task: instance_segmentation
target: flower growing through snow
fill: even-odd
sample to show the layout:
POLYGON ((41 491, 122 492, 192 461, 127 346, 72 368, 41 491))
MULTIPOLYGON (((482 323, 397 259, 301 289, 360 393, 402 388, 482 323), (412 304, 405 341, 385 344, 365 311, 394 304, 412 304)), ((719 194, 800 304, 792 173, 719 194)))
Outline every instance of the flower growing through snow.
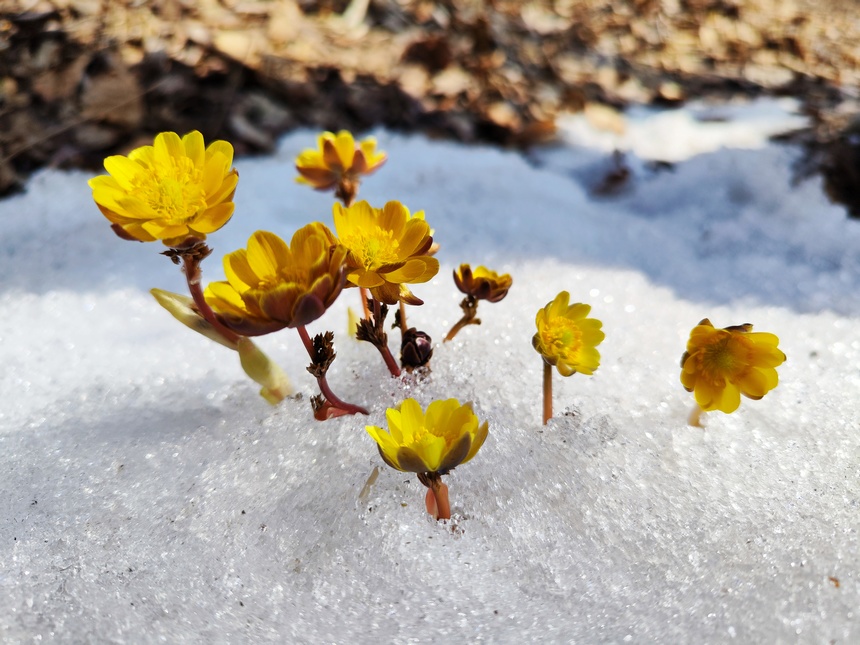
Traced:
MULTIPOLYGON (((427 254, 433 246, 432 233, 421 211, 412 215, 404 205, 396 201, 390 201, 382 208, 374 208, 364 200, 348 207, 335 203, 333 209, 334 225, 341 245, 347 250, 348 285, 361 287, 365 316, 357 330, 357 339, 371 342, 379 351, 392 375, 399 376, 400 371, 387 345, 387 336, 383 330, 386 306, 398 303, 420 305, 424 302, 412 294, 406 284, 428 282, 438 271, 440 262, 427 254), (365 289, 373 295, 372 314, 365 300, 365 289)), ((404 308, 400 309, 400 329, 407 330, 404 308)))
POLYGON ((427 498, 428 511, 442 519, 450 519, 450 507, 448 503, 447 486, 441 482, 441 476, 458 466, 471 460, 482 446, 488 434, 488 422, 480 423, 469 403, 462 405, 456 399, 438 400, 430 403, 425 413, 417 401, 411 398, 405 400, 399 407, 387 409, 388 433, 382 427, 367 425, 366 430, 377 443, 378 450, 385 463, 400 471, 417 473, 423 484, 429 488, 427 498))
POLYGON ((288 327, 296 328, 312 360, 308 370, 316 379, 324 398, 313 397, 312 402, 316 418, 324 419, 343 414, 368 413, 363 408, 343 402, 331 391, 326 379, 326 373, 335 356, 332 333, 319 334, 312 340, 304 326, 320 317, 339 295, 345 283, 345 249, 337 245, 332 233, 325 225, 314 221, 295 232, 289 245, 272 232, 256 231, 249 240, 247 249, 238 250, 224 257, 224 269, 228 280, 210 284, 205 293, 206 302, 221 323, 233 331, 246 336, 262 335, 288 327))
POLYGON ((591 310, 591 306, 580 303, 569 305, 569 293, 563 290, 549 303, 537 312, 536 319, 537 331, 532 340, 533 347, 542 356, 544 363, 543 389, 544 393, 543 421, 544 425, 552 415, 552 367, 554 366, 562 376, 569 376, 577 372, 591 375, 599 367, 600 355, 596 348, 605 338, 601 320, 587 317, 591 310))
POLYGON ((347 204, 351 204, 357 193, 360 176, 374 173, 386 160, 386 153, 376 150, 376 139, 370 136, 357 144, 350 132, 343 130, 336 134, 327 131, 318 136, 318 149, 305 149, 296 159, 296 168, 300 175, 295 181, 312 186, 315 190, 327 190, 336 187, 336 196, 347 204))
POLYGON ((779 338, 771 333, 753 332, 751 323, 717 330, 706 317, 691 331, 686 350, 681 359, 681 381, 686 390, 694 393, 698 407, 690 417, 691 425, 699 425, 699 414, 704 411, 719 410, 726 413, 733 412, 740 406, 740 394, 752 399, 759 399, 778 385, 777 367, 785 361, 786 355, 778 348, 779 338))
POLYGON ((438 273, 439 261, 426 254, 433 244, 430 228, 424 219, 423 211, 411 214, 405 206, 397 201, 390 201, 382 208, 374 208, 365 200, 348 207, 335 203, 333 209, 334 226, 340 244, 347 250, 348 282, 353 285, 369 289, 375 300, 390 305, 403 301, 408 304, 421 305, 423 301, 414 296, 406 285, 427 282, 438 273))
POLYGON ((512 277, 508 274, 499 274, 480 265, 473 271, 469 264, 461 264, 459 268, 453 272, 454 281, 459 290, 467 296, 459 305, 464 313, 463 317, 454 325, 445 338, 443 342, 451 341, 463 327, 472 324, 478 325, 482 321, 476 317, 478 301, 483 300, 494 303, 501 301, 507 294, 512 284, 512 277))
POLYGON ((533 338, 532 343, 547 365, 555 366, 561 376, 569 376, 576 372, 591 375, 599 367, 600 355, 596 348, 605 338, 601 320, 587 317, 591 310, 590 305, 578 303, 569 306, 569 292, 562 291, 536 315, 537 332, 533 338))
POLYGON ((160 240, 167 246, 176 247, 204 240, 206 236, 222 227, 232 216, 234 208, 232 200, 238 180, 238 172, 232 168, 233 148, 227 141, 216 141, 205 147, 201 132, 193 131, 181 138, 174 132, 157 134, 153 145, 140 147, 130 152, 128 156, 117 155, 106 158, 104 165, 110 176, 98 176, 88 181, 95 202, 120 237, 144 242, 160 240))
POLYGON ((289 327, 295 328, 306 325, 320 317, 338 296, 344 285, 344 259, 347 251, 336 245, 336 241, 326 225, 315 222, 296 231, 289 245, 275 234, 263 231, 256 231, 249 240, 247 249, 240 249, 225 256, 223 262, 227 281, 211 283, 205 293, 206 301, 228 328, 247 336, 258 336, 289 327))

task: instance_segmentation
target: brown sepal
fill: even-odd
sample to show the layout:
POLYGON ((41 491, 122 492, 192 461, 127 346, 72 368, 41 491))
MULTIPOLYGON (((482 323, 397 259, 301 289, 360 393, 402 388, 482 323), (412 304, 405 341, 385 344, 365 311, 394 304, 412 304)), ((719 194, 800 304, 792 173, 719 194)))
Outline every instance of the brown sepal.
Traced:
POLYGON ((113 223, 115 224, 111 224, 111 228, 116 235, 122 239, 128 241, 133 241, 142 242, 143 240, 138 239, 126 232, 124 228, 121 225, 113 223))
POLYGON ((333 345, 334 333, 327 331, 323 334, 317 334, 313 339, 313 349, 312 362, 306 369, 316 378, 323 378, 336 356, 333 345))

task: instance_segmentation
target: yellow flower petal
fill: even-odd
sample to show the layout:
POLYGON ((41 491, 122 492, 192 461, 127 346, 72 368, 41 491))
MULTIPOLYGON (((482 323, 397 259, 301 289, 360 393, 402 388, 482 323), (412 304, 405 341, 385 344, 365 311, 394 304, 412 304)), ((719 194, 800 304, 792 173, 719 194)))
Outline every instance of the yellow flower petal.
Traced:
POLYGON ((251 268, 247 256, 247 251, 243 248, 226 255, 223 260, 224 271, 229 283, 241 293, 252 287, 256 288, 259 284, 260 278, 251 268))
POLYGON ((184 154, 191 160, 195 167, 201 170, 203 169, 205 160, 205 148, 203 136, 199 131, 193 131, 188 133, 181 139, 184 147, 184 154))
POLYGON ((277 276, 280 267, 286 263, 289 256, 286 243, 276 235, 267 231, 256 231, 249 240, 247 257, 249 265, 256 275, 263 279, 277 276))
POLYGON ((424 414, 420 406, 416 400, 412 399, 406 399, 401 406, 400 410, 401 414, 401 428, 404 434, 404 442, 414 439, 411 435, 416 428, 423 428, 424 424, 424 414))
POLYGON ((144 168, 138 163, 126 157, 119 155, 115 155, 105 158, 104 163, 105 169, 108 171, 120 190, 125 191, 133 190, 138 176, 144 168))
POLYGON ((340 161, 344 169, 347 170, 351 167, 356 148, 354 139, 351 133, 345 130, 341 130, 336 136, 334 143, 340 161))
POLYGON ((234 205, 231 201, 217 204, 203 212, 195 223, 189 227, 196 232, 204 234, 208 234, 216 231, 223 227, 232 217, 234 210, 234 205))

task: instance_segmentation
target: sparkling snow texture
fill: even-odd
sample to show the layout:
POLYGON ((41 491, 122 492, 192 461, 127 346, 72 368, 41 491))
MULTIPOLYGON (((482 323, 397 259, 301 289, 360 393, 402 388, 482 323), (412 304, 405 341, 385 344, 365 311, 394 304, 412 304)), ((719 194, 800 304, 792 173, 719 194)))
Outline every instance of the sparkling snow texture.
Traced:
MULTIPOLYGON (((358 308, 358 295, 350 289, 310 331, 335 330, 338 355, 328 379, 340 397, 369 407, 372 415, 314 422, 307 398, 316 392, 297 333, 288 329, 260 343, 287 370, 302 397, 270 408, 240 369, 236 355, 177 324, 148 294, 151 287, 183 292, 182 275, 153 245, 116 239, 92 202, 86 174, 45 171, 31 180, 26 194, 0 201, 0 505, 0 641, 121 643, 632 642, 860 642, 860 412, 860 225, 826 200, 817 181, 791 183, 794 149, 769 145, 757 150, 718 149, 659 171, 631 157, 633 178, 621 196, 592 198, 585 187, 609 166, 605 152, 571 146, 521 155, 378 132, 390 162, 362 186, 360 197, 379 205, 392 198, 425 213, 441 244, 439 276, 413 289, 427 304, 409 310, 409 321, 436 338, 432 376, 424 382, 391 380, 374 348, 347 338, 347 307, 358 308), (471 400, 479 417, 490 421, 490 437, 477 457, 448 476, 454 519, 437 525, 423 509, 424 488, 411 476, 385 467, 363 425, 384 423, 384 410, 407 397, 471 400), (747 322, 778 335, 789 360, 779 369, 781 385, 760 401, 744 400, 737 414, 707 414, 705 431, 685 425, 693 399, 679 384, 679 363, 690 329, 705 316, 719 327, 747 322), (541 360, 531 347, 535 313, 562 289, 591 306, 607 332, 596 376, 554 377, 556 418, 541 426, 541 360), (451 343, 438 343, 461 313, 450 271, 461 262, 487 265, 515 277, 507 300, 478 308, 483 325, 468 327, 451 343), (376 467, 380 475, 362 498, 359 493, 376 467)), ((216 252, 204 265, 205 279, 221 279, 220 255, 244 245, 252 231, 265 228, 286 236, 310 220, 331 223, 331 197, 293 183, 292 159, 315 135, 304 131, 287 137, 272 159, 240 159, 236 216, 209 240, 216 252)))

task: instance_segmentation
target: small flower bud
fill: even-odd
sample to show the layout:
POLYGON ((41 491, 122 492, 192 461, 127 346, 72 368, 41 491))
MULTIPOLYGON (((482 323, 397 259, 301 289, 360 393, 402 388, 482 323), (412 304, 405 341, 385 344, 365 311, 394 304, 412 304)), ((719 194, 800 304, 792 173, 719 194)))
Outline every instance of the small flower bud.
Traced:
POLYGON ((431 337, 423 331, 420 331, 413 327, 408 329, 403 335, 401 349, 401 365, 407 372, 411 372, 417 368, 425 367, 429 369, 429 362, 433 353, 431 337))

